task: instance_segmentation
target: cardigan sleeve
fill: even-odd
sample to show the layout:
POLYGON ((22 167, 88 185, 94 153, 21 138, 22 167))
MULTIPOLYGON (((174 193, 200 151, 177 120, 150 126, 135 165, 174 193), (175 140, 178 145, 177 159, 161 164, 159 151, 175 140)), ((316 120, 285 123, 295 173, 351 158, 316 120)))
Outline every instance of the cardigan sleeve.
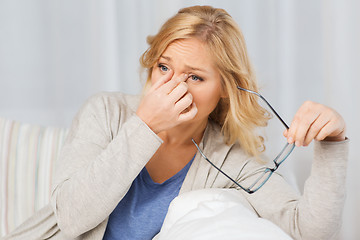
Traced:
POLYGON ((342 213, 345 200, 345 186, 347 166, 348 150, 348 145, 349 139, 341 142, 315 142, 314 151, 314 158, 311 173, 305 184, 303 196, 299 196, 284 180, 280 175, 274 174, 262 188, 253 194, 244 194, 255 210, 261 217, 266 218, 274 222, 295 239, 333 239, 338 233, 341 227, 342 213))
POLYGON ((126 193, 135 178, 162 143, 161 139, 153 132, 147 126, 135 113, 128 108, 120 96, 114 100, 101 94, 93 97, 85 104, 74 119, 69 135, 63 148, 56 168, 56 172, 51 199, 51 203, 54 210, 58 225, 62 232, 70 238, 74 238, 94 228, 106 219, 126 193))

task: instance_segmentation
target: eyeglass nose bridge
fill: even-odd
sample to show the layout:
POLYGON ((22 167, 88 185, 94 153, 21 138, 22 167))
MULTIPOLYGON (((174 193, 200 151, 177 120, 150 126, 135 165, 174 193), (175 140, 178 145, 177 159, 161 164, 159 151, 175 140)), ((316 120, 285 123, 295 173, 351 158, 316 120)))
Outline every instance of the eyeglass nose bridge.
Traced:
POLYGON ((269 168, 267 167, 262 173, 253 183, 250 187, 247 188, 247 189, 249 193, 253 193, 260 189, 270 178, 275 171, 276 171, 277 167, 276 165, 274 168, 269 168), (265 179, 262 178, 269 172, 265 179), (256 188, 253 187, 257 185, 258 185, 256 188), (258 184, 259 182, 261 183, 259 186, 258 184))
POLYGON ((271 168, 266 168, 265 172, 269 171, 274 172, 278 169, 279 165, 280 164, 275 163, 275 167, 271 168))

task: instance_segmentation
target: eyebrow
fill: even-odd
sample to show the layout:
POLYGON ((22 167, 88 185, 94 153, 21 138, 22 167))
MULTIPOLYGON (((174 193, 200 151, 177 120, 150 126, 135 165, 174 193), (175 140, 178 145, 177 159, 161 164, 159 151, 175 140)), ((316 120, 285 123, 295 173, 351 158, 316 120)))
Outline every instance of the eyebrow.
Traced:
MULTIPOLYGON (((209 72, 204 69, 194 67, 187 65, 185 65, 185 67, 194 71, 200 71, 206 73, 207 73, 209 72)), ((162 56, 164 55, 160 56, 160 58, 163 58, 170 62, 173 60, 169 57, 167 56, 162 56)))

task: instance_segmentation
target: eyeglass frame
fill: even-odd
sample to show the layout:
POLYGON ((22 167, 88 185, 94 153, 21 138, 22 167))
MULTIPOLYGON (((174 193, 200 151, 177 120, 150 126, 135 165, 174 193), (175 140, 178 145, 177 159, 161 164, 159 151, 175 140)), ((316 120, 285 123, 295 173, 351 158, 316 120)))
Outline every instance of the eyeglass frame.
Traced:
MULTIPOLYGON (((241 185, 210 161, 203 152, 193 138, 192 141, 195 145, 202 157, 206 160, 215 168, 239 187, 246 192, 250 194, 252 194, 259 190, 270 178, 272 175, 287 158, 291 153, 295 147, 295 145, 293 142, 292 144, 286 143, 282 150, 273 160, 273 162, 275 166, 273 168, 267 167, 265 169, 260 177, 256 179, 254 183, 249 186, 251 187, 246 188, 241 185), (251 190, 260 180, 266 173, 269 173, 267 177, 263 180, 260 185, 253 190, 251 190), (278 162, 279 158, 288 147, 291 149, 289 151, 282 160, 278 162)), ((262 95, 254 91, 237 86, 238 89, 249 93, 254 94, 261 98, 285 127, 287 129, 289 129, 288 125, 285 122, 270 104, 262 95)))

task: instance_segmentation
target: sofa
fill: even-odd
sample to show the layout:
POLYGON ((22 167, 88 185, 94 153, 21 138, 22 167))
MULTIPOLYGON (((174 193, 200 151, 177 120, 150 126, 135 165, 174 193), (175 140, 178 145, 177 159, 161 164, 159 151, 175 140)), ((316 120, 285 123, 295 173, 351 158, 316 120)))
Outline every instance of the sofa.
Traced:
POLYGON ((0 118, 0 237, 5 235, 14 229, 29 217, 36 211, 46 205, 49 201, 50 196, 53 170, 61 148, 68 132, 67 128, 48 127, 29 124, 2 118, 0 118))

